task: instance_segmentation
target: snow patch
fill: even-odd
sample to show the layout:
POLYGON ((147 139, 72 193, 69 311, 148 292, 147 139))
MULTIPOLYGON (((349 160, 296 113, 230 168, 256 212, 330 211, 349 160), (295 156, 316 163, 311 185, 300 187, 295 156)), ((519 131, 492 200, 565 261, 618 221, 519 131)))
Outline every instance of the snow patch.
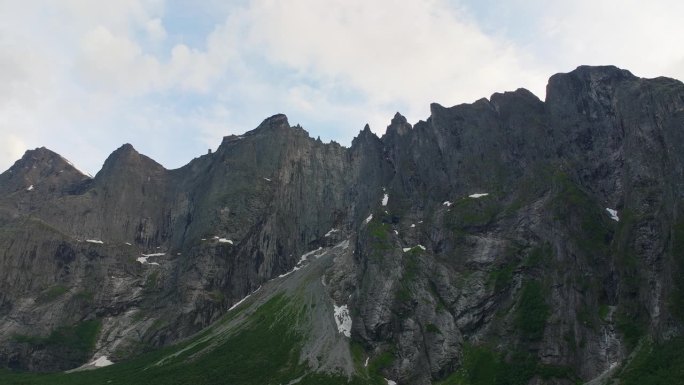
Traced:
POLYGON ((132 244, 128 242, 125 242, 126 245, 131 246, 132 246, 132 244))
POLYGON ((444 204, 442 205, 449 207, 454 203, 450 201, 446 201, 442 203, 444 204))
POLYGON ((136 261, 142 264, 154 265, 159 266, 159 263, 155 262, 148 262, 148 258, 153 257, 163 256, 166 254, 164 253, 154 253, 152 254, 144 254, 143 253, 141 257, 136 258, 136 261))
POLYGON ((256 290, 246 296, 242 299, 231 306, 228 310, 229 311, 233 310, 234 309, 244 302, 246 300, 253 294, 254 294, 260 290, 261 288, 261 286, 259 286, 256 290))
POLYGON ((369 362, 369 357, 366 357, 366 359, 364 363, 364 367, 367 367, 369 362))
POLYGON ((387 206, 388 200, 389 197, 387 193, 385 193, 382 199, 382 206, 387 206))
POLYGON ((619 220, 619 219, 617 210, 612 209, 608 208, 606 208, 606 210, 609 214, 612 220, 616 221, 617 223, 619 220))
POLYGON ((103 241, 99 240, 91 239, 87 239, 86 242, 90 243, 99 244, 103 244, 103 241))
POLYGON ((296 266, 291 270, 278 276, 278 278, 282 278, 287 276, 300 269, 300 267, 296 266))
POLYGON ((30 191, 34 190, 34 186, 32 185, 30 185, 26 190, 26 191, 30 191))
POLYGON ((159 263, 155 262, 149 262, 146 260, 150 257, 139 257, 135 259, 137 260, 136 261, 142 264, 155 265, 159 266, 159 263))
POLYGON ((332 248, 337 248, 348 249, 350 243, 348 239, 339 243, 332 248))
POLYGON ((399 232, 396 230, 394 230, 394 233, 397 235, 399 235, 399 232))
POLYGON ((220 243, 227 243, 233 245, 233 241, 225 238, 219 238, 218 241, 220 243))
POLYGON ((338 332, 343 334, 344 336, 349 337, 351 336, 352 321, 347 305, 338 306, 334 304, 334 317, 338 330, 338 332))
POLYGON ((340 231, 337 229, 333 228, 327 232, 324 236, 327 237, 331 236, 334 233, 340 231))
POLYGON ((287 276, 293 273, 294 272, 299 270, 306 266, 304 263, 306 262, 309 256, 314 254, 319 251, 323 249, 320 246, 319 248, 306 253, 302 255, 300 259, 293 269, 285 273, 278 276, 278 278, 282 278, 287 276))
POLYGON ((263 179, 269 182, 271 182, 271 179, 267 178, 264 177, 263 179))
POLYGON ((402 252, 407 252, 417 247, 418 248, 422 249, 424 252, 426 249, 427 248, 422 245, 418 244, 418 245, 411 247, 401 249, 404 251, 402 252))
POLYGON ((302 255, 300 259, 297 264, 297 266, 302 266, 304 262, 306 262, 309 256, 314 254, 319 251, 322 250, 322 247, 319 247, 319 248, 308 252, 302 255))
POLYGON ((301 266, 300 267, 299 262, 293 269, 289 271, 278 276, 278 278, 282 278, 287 276, 295 272, 296 271, 300 270, 303 266, 301 266))
POLYGON ((412 225, 409 227, 414 228, 417 226, 415 224, 410 224, 412 225))
POLYGON ((469 195, 470 198, 475 198, 475 199, 490 195, 488 194, 490 193, 477 193, 469 195))
POLYGON ((387 383, 387 385, 397 385, 397 383, 395 381, 391 380, 385 378, 385 379, 387 383))
POLYGON ((65 373, 69 373, 78 372, 86 370, 91 370, 97 368, 104 367, 114 364, 106 356, 102 356, 98 358, 77 368, 65 371, 65 373))
POLYGON ((368 224, 372 219, 373 218, 373 214, 370 214, 369 217, 368 217, 364 220, 364 224, 368 224))
POLYGON ((103 367, 108 366, 113 364, 106 356, 102 356, 97 359, 89 364, 95 367, 103 367))

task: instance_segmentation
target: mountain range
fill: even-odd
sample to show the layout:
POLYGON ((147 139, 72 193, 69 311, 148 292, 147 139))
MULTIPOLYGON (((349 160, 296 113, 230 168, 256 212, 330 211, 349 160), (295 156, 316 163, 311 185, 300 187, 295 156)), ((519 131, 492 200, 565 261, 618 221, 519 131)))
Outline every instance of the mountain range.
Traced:
POLYGON ((28 152, 0 177, 0 367, 1 383, 70 383, 389 384, 479 384, 674 383, 684 380, 682 329, 684 316, 684 83, 668 78, 643 79, 613 66, 583 67, 550 77, 544 102, 524 88, 448 108, 432 103, 429 118, 412 125, 398 112, 380 138, 367 125, 347 147, 314 139, 300 126, 290 126, 286 115, 274 115, 244 135, 225 136, 217 151, 198 157, 179 169, 168 170, 126 144, 114 151, 94 178, 84 174, 59 155, 43 147, 28 152))

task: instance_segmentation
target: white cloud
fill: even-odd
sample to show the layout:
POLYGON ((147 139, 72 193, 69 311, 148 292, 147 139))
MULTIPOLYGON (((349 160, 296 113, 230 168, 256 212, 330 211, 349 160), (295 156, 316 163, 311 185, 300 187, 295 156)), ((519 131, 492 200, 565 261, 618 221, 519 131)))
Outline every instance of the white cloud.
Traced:
POLYGON ((190 48, 182 43, 173 47, 171 54, 171 59, 166 69, 165 67, 167 84, 177 86, 187 90, 201 92, 207 92, 226 69, 227 63, 221 55, 214 52, 204 52, 190 48))
POLYGON ((148 35, 149 39, 155 42, 158 42, 163 40, 167 37, 167 33, 162 23, 161 19, 156 18, 146 21, 145 28, 148 35))
POLYGON ((161 83, 160 74, 160 65, 156 58, 143 53, 139 45, 125 37, 113 35, 111 31, 101 25, 93 30, 87 32, 82 40, 80 61, 77 65, 80 73, 84 76, 88 84, 96 85, 108 92, 119 91, 131 91, 144 92, 154 88, 161 83))
POLYGON ((644 1, 632 0, 608 0, 598 1, 582 0, 570 2, 550 2, 539 0, 515 0, 510 9, 524 9, 526 14, 516 15, 515 19, 524 19, 532 33, 530 40, 521 43, 547 71, 555 72, 573 70, 577 65, 588 64, 594 65, 611 64, 630 70, 637 75, 646 77, 667 76, 684 79, 684 51, 676 48, 681 45, 681 38, 684 34, 684 25, 681 21, 681 16, 684 12, 684 2, 673 0, 644 1))
MULTIPOLYGON (((40 53, 30 49, 20 44, 15 44, 0 38, 0 107, 5 104, 28 103, 41 97, 44 89, 52 87, 52 77, 50 71, 50 65, 49 58, 40 53)), ((0 30, 0 37, 3 31, 0 30)))
POLYGON ((405 0, 400 7, 388 0, 370 2, 362 0, 328 1, 296 0, 285 3, 266 0, 254 0, 247 12, 249 44, 267 52, 272 61, 282 63, 317 77, 322 82, 338 81, 363 91, 371 103, 369 110, 384 105, 408 105, 413 119, 425 117, 430 102, 437 101, 447 105, 476 100, 495 91, 518 88, 522 81, 533 86, 535 92, 543 92, 544 80, 510 43, 488 37, 463 13, 441 0, 405 0))
POLYGON ((677 48, 684 29, 679 16, 684 13, 684 2, 666 0, 647 2, 606 0, 602 1, 553 2, 513 0, 505 6, 490 2, 455 2, 451 0, 405 0, 401 5, 388 1, 243 0, 239 4, 217 1, 194 4, 156 0, 124 0, 108 2, 27 0, 20 2, 0 2, 0 138, 3 142, 0 168, 6 169, 22 150, 44 145, 61 153, 89 172, 96 172, 110 151, 127 141, 169 167, 175 167, 219 144, 222 136, 252 129, 264 118, 278 112, 287 113, 292 123, 300 123, 315 136, 349 143, 367 121, 380 134, 397 109, 413 122, 428 117, 430 101, 448 106, 473 101, 495 92, 525 87, 543 98, 546 79, 555 72, 568 71, 581 64, 614 64, 632 70, 636 75, 684 77, 684 51, 677 48), (202 26, 202 37, 185 40, 184 24, 167 15, 184 13, 179 7, 203 7, 192 15, 207 14, 220 23, 202 26), (490 16, 485 26, 475 6, 490 16))
MULTIPOLYGON (((137 94, 160 91, 167 91, 175 88, 192 92, 207 93, 225 73, 230 71, 231 60, 235 55, 231 30, 224 25, 216 28, 207 38, 206 50, 195 49, 183 44, 177 44, 171 48, 168 60, 164 61, 157 56, 144 51, 141 45, 125 33, 115 34, 104 26, 99 26, 87 32, 81 40, 79 61, 75 64, 85 86, 96 86, 99 92, 137 94)), ((159 34, 163 29, 154 33, 159 34)))
POLYGON ((4 171, 23 155, 27 148, 21 139, 12 134, 2 136, 0 139, 0 172, 4 171))
POLYGON ((43 3, 43 7, 53 12, 56 16, 69 21, 64 27, 73 29, 77 31, 92 29, 100 25, 104 25, 110 30, 117 34, 145 27, 148 21, 152 20, 164 10, 164 0, 128 0, 106 1, 78 0, 61 0, 57 2, 51 2, 37 1, 43 3))

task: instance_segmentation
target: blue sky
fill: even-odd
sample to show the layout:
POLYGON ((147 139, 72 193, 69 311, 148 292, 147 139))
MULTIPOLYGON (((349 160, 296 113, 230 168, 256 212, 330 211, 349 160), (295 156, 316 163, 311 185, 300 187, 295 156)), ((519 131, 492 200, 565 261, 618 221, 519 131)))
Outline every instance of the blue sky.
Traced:
POLYGON ((553 73, 569 71, 582 64, 614 64, 643 77, 668 76, 684 80, 683 22, 684 1, 529 1, 383 0, 243 0, 239 1, 137 0, 100 1, 88 0, 0 1, 0 169, 5 170, 28 149, 45 146, 58 152, 86 171, 95 175, 110 152, 127 141, 168 168, 176 168, 218 146, 223 136, 245 132, 275 113, 286 113, 292 125, 299 123, 315 137, 348 145, 366 122, 379 135, 397 110, 414 122, 429 116, 429 103, 436 102, 446 106, 471 102, 494 93, 524 87, 543 99, 546 81, 553 73))

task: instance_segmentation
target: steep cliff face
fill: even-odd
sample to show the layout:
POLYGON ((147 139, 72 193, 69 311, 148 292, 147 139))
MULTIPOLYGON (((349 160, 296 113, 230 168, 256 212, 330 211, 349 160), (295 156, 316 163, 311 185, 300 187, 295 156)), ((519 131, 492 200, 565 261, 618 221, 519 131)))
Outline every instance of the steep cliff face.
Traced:
POLYGON ((547 100, 543 103, 524 90, 494 95, 490 99, 446 109, 433 104, 431 117, 412 128, 396 116, 382 141, 396 172, 389 189, 388 213, 377 212, 383 223, 362 232, 358 251, 366 265, 359 295, 362 322, 357 323, 357 333, 372 349, 394 352, 399 358, 390 366, 393 376, 409 383, 426 383, 454 369, 466 346, 487 344, 508 359, 530 358, 536 368, 528 378, 532 379, 551 367, 572 369, 573 375, 587 380, 621 363, 642 335, 668 336, 679 333, 681 324, 672 317, 673 259, 677 259, 671 240, 681 208, 681 183, 682 83, 671 79, 643 80, 615 67, 581 67, 569 74, 554 75, 549 82, 547 100), (382 284, 373 279, 384 271, 382 284))
POLYGON ((2 309, 8 320, 19 319, 2 325, 6 347, 2 355, 8 365, 35 370, 67 369, 87 359, 93 348, 88 346, 75 361, 63 360, 52 352, 51 335, 59 325, 79 326, 85 321, 96 320, 101 328, 95 349, 108 355, 126 356, 130 351, 168 343, 210 324, 232 304, 264 282, 291 269, 305 251, 326 240, 324 236, 331 229, 350 231, 346 222, 355 190, 346 183, 352 177, 348 150, 340 146, 312 140, 302 128, 290 127, 284 115, 276 115, 245 135, 225 138, 217 152, 197 159, 179 170, 167 170, 126 144, 114 152, 94 179, 62 172, 68 165, 53 166, 60 156, 34 156, 47 150, 32 151, 2 176, 15 184, 2 184, 8 192, 3 201, 3 230, 2 309), (55 174, 63 178, 55 181, 39 179, 55 174))
MULTIPOLYGON (((643 335, 664 340, 682 332, 678 309, 684 294, 676 279, 681 270, 681 207, 684 179, 684 84, 671 78, 641 79, 614 67, 580 67, 571 73, 552 76, 543 102, 523 88, 449 109, 433 103, 429 119, 411 125, 398 113, 380 139, 365 127, 349 148, 312 139, 301 127, 291 127, 284 115, 275 115, 244 135, 225 137, 217 152, 203 156, 176 170, 167 170, 126 144, 114 152, 94 179, 81 174, 59 156, 44 149, 30 151, 0 178, 0 360, 10 367, 47 371, 76 367, 94 354, 119 360, 152 347, 168 344, 207 326, 240 299, 268 281, 293 269, 306 252, 347 240, 353 251, 327 268, 321 279, 334 306, 347 306, 352 319, 351 340, 371 361, 373 370, 399 383, 422 384, 467 376, 469 365, 486 356, 501 369, 517 361, 520 382, 570 383, 595 377, 622 364, 643 335)), ((348 367, 322 358, 321 370, 348 367)))

